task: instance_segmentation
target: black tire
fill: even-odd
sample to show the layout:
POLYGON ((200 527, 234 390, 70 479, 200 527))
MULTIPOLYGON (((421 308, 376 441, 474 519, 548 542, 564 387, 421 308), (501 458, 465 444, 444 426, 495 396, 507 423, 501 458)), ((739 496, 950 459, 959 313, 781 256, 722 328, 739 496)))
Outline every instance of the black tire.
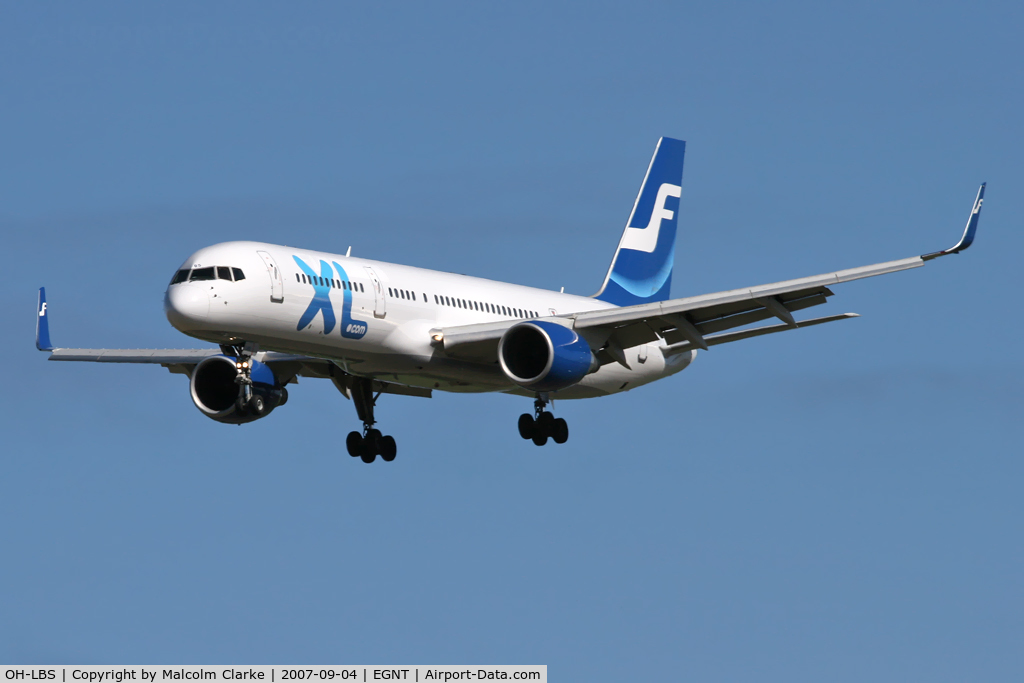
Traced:
POLYGON ((376 453, 367 451, 360 455, 363 462, 368 464, 374 462, 376 457, 376 453))
POLYGON ((568 440, 569 432, 567 423, 564 418, 559 418, 554 421, 552 432, 552 437, 556 444, 563 444, 568 440))
POLYGON ((380 453, 383 460, 387 462, 390 462, 394 460, 397 454, 397 447, 395 439, 389 435, 381 437, 380 444, 380 453))
POLYGON ((356 431, 351 431, 346 438, 346 447, 350 456, 355 457, 359 457, 362 453, 364 443, 362 435, 356 431))
POLYGON ((533 443, 538 446, 543 446, 547 443, 548 437, 546 434, 540 433, 536 433, 532 438, 533 443))
POLYGON ((278 403, 278 407, 282 406, 286 404, 288 400, 288 393, 287 389, 282 387, 280 391, 281 395, 278 403))
POLYGON ((533 437, 535 429, 535 422, 533 416, 529 414, 522 414, 518 420, 518 429, 520 436, 524 439, 530 439, 533 437))
POLYGON ((376 429, 369 429, 364 439, 365 448, 367 452, 371 453, 375 456, 381 454, 381 444, 383 437, 382 433, 376 429))
POLYGON ((249 408, 251 413, 256 416, 260 416, 264 414, 266 406, 263 397, 258 394, 253 394, 249 402, 249 408))
POLYGON ((547 437, 553 436, 553 432, 555 421, 554 416, 549 412, 542 412, 538 417, 536 421, 536 428, 537 432, 547 437))

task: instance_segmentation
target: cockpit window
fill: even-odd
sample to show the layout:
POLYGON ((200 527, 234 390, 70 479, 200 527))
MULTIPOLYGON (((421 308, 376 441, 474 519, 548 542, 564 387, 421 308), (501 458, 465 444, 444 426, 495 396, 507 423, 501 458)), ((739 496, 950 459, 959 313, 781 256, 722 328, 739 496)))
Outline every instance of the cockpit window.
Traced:
POLYGON ((170 283, 171 285, 178 284, 184 282, 188 280, 190 269, 182 269, 177 271, 170 283))
POLYGON ((234 280, 237 281, 244 280, 245 278, 243 271, 236 267, 232 267, 232 271, 234 275, 234 280))
POLYGON ((214 267, 207 267, 205 268, 200 268, 192 270, 190 281, 204 281, 216 279, 214 267))
POLYGON ((219 279, 231 281, 232 280, 230 267, 217 267, 217 278, 219 279))

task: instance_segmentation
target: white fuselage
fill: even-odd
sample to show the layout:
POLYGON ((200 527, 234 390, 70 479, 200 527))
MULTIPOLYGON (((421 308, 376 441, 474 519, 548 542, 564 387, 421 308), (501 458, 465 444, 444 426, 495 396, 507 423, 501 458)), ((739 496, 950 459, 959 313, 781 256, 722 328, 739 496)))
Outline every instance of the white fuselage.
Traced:
MULTIPOLYGON (((215 268, 240 269, 245 279, 188 280, 169 286, 165 295, 165 311, 172 326, 190 336, 219 344, 258 343, 260 349, 329 359, 350 374, 445 391, 468 392, 498 391, 534 395, 510 382, 497 362, 474 362, 450 358, 430 338, 441 328, 521 319, 531 320, 615 307, 600 300, 468 276, 257 242, 228 242, 200 249, 182 265, 182 269, 215 268)), ((556 393, 558 398, 586 398, 624 391, 678 372, 689 364, 696 352, 663 357, 663 340, 625 350, 629 369, 619 363, 606 364, 574 386, 556 393)))

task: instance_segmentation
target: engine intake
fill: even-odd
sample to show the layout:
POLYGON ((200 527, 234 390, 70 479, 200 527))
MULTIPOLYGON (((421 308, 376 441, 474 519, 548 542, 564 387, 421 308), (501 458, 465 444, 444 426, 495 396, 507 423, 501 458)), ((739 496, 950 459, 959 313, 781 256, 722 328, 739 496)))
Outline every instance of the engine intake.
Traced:
POLYGON ((506 331, 499 342, 498 351, 499 363, 504 373, 516 384, 523 388, 538 391, 556 391, 573 385, 598 368, 599 364, 588 344, 574 330, 555 323, 544 321, 530 321, 514 325, 506 331))
POLYGON ((190 391, 194 403, 201 412, 215 421, 231 424, 247 423, 266 416, 276 407, 285 403, 287 399, 286 390, 278 384, 273 372, 267 365, 251 359, 252 394, 262 399, 262 410, 257 410, 252 403, 239 407, 240 384, 236 381, 242 371, 237 367, 238 359, 229 356, 219 355, 206 358, 196 365, 190 376, 190 391))

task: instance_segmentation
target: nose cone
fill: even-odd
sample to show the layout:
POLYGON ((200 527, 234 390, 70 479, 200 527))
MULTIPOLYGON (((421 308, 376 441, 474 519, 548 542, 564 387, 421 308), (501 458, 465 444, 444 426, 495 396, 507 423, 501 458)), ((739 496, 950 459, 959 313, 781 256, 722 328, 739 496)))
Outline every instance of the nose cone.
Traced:
POLYGON ((179 331, 186 332, 190 330, 199 329, 209 316, 210 300, 208 288, 203 286, 189 283, 183 283, 170 286, 165 295, 165 314, 170 323, 179 331))

